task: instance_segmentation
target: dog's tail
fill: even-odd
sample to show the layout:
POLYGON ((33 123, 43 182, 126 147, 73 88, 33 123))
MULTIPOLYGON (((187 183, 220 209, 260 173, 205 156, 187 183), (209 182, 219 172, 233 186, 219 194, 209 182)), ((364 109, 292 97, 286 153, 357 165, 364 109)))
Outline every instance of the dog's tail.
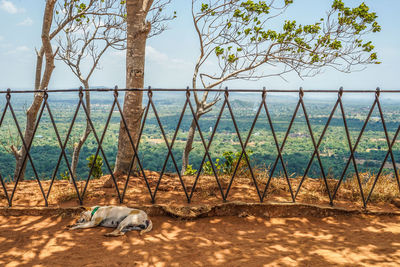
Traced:
POLYGON ((141 235, 152 230, 153 225, 151 220, 149 218, 148 220, 148 224, 146 229, 140 231, 140 235, 141 235))

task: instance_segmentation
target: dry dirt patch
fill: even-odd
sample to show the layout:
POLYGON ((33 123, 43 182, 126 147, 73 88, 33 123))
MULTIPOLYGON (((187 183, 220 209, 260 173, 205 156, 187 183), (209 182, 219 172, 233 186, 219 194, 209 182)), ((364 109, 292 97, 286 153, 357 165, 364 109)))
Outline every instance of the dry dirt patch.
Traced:
MULTIPOLYGON (((387 176, 380 179, 368 204, 368 210, 372 211, 389 212, 398 211, 400 206, 400 199, 399 190, 394 178, 387 176)), ((159 184, 155 203, 172 207, 181 206, 189 206, 182 186, 177 175, 165 174, 159 184)), ((99 179, 90 179, 84 199, 84 205, 88 206, 95 205, 119 205, 118 196, 115 188, 103 188, 104 183, 111 177, 105 176, 99 179)), ((214 176, 200 176, 190 206, 209 205, 214 206, 222 203, 221 193, 214 176)), ((329 197, 322 179, 306 179, 295 202, 299 203, 329 206, 329 197)), ((13 207, 44 207, 44 200, 36 181, 24 181, 19 183, 13 201, 13 207)), ((66 181, 54 181, 48 201, 50 207, 78 207, 79 203, 74 186, 66 181)), ((357 181, 354 179, 343 183, 339 190, 334 203, 335 207, 361 211, 363 207, 357 181)), ((249 177, 235 177, 228 198, 228 202, 240 201, 246 203, 260 203, 259 199, 253 180, 249 177)), ((151 203, 150 194, 142 176, 130 177, 123 205, 132 206, 146 205, 151 203)), ((266 194, 265 202, 274 202, 287 203, 292 201, 286 180, 281 178, 273 178, 266 194)), ((160 174, 156 172, 146 171, 146 176, 149 182, 149 186, 153 194, 157 184, 160 174)), ((362 183, 364 187, 364 194, 366 197, 373 182, 373 176, 366 174, 361 174, 362 183)), ((188 195, 191 191, 196 176, 183 176, 188 195)), ((256 180, 261 193, 266 183, 265 174, 259 174, 256 180)), ((223 192, 227 189, 231 176, 220 176, 220 181, 223 192)), ((121 195, 126 182, 126 175, 118 178, 118 186, 121 195)), ((300 177, 289 179, 295 192, 300 181, 300 177)), ((335 179, 329 179, 328 184, 332 195, 337 182, 335 179)), ((0 189, 0 206, 7 207, 8 203, 0 189)), ((41 182, 46 193, 51 183, 47 180, 41 182)), ((85 186, 85 181, 80 181, 76 184, 81 192, 85 186)), ((7 183, 8 192, 12 191, 14 183, 7 183)))
POLYGON ((153 231, 141 237, 137 232, 130 232, 125 236, 114 238, 103 237, 110 229, 100 227, 92 229, 70 231, 64 228, 74 220, 70 217, 32 216, 4 217, 0 216, 0 265, 5 266, 156 266, 186 266, 190 265, 217 266, 260 266, 267 263, 273 266, 330 266, 334 265, 349 266, 400 266, 400 221, 399 217, 359 215, 361 216, 341 216, 320 218, 310 217, 286 218, 266 218, 250 216, 213 217, 187 221, 165 217, 152 217, 154 224, 153 231))

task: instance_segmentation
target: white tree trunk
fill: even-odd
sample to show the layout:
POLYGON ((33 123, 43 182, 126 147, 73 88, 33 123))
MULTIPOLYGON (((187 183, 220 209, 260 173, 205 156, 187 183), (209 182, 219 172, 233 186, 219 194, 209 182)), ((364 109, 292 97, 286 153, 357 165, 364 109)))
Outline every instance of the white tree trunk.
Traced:
MULTIPOLYGON (((36 67, 35 90, 43 90, 48 86, 54 67, 54 56, 50 40, 50 32, 53 19, 53 16, 56 0, 47 0, 43 19, 42 32, 42 48, 38 53, 36 67), (46 60, 44 72, 42 76, 42 69, 43 57, 44 55, 46 60)), ((24 139, 27 146, 28 146, 32 139, 38 113, 42 103, 43 97, 42 93, 35 93, 33 102, 27 111, 27 118, 24 139)), ((14 173, 14 180, 18 179, 18 174, 21 173, 19 180, 23 180, 25 175, 26 166, 28 159, 23 163, 26 153, 25 147, 23 145, 19 151, 13 151, 16 158, 16 167, 14 173), (21 167, 22 171, 20 171, 21 167)))
MULTIPOLYGON (((196 124, 194 119, 193 119, 189 129, 186 143, 184 151, 183 150, 182 165, 181 173, 183 176, 186 171, 187 167, 189 164, 189 155, 190 153, 193 148, 193 144, 196 128, 196 124)), ((198 116, 197 119, 199 118, 198 116)))
MULTIPOLYGON (((79 160, 80 152, 82 147, 86 141, 88 137, 91 132, 91 128, 89 123, 87 119, 85 132, 83 134, 80 138, 79 142, 74 144, 74 149, 72 157, 72 162, 71 167, 72 175, 70 174, 70 178, 69 180, 71 184, 72 182, 72 176, 77 180, 76 171, 79 160)), ((85 102, 89 117, 90 117, 90 109, 91 111, 90 104, 90 93, 89 91, 85 91, 85 102)), ((85 89, 89 89, 89 85, 87 80, 83 81, 82 81, 84 85, 85 89)))

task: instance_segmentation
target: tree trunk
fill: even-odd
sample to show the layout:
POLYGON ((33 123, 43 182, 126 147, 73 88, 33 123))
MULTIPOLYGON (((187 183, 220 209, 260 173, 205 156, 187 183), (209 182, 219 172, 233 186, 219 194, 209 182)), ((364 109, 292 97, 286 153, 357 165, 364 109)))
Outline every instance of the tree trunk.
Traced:
MULTIPOLYGON (((196 128, 196 124, 194 119, 193 119, 189 130, 187 139, 184 151, 183 150, 182 162, 182 166, 181 173, 183 176, 185 172, 189 163, 189 155, 191 151, 193 148, 193 144, 196 128)), ((197 120, 199 117, 200 116, 196 116, 197 120)))
MULTIPOLYGON (((183 150, 182 163, 181 173, 183 176, 189 164, 189 155, 191 151, 193 148, 193 144, 195 133, 197 128, 196 123, 194 119, 192 119, 192 121, 188 134, 184 151, 183 150)), ((209 111, 210 111, 211 107, 214 104, 207 104, 206 101, 208 96, 208 92, 207 91, 203 93, 202 100, 199 100, 197 95, 195 92, 195 99, 197 107, 196 112, 195 111, 196 120, 199 121, 200 117, 209 111)), ((197 79, 193 78, 193 88, 196 88, 196 80, 197 79)), ((202 170, 198 170, 199 172, 202 170)), ((196 74, 194 75, 197 75, 197 71, 196 74)))
MULTIPOLYGON (((43 99, 42 95, 36 94, 35 95, 33 102, 27 112, 27 119, 25 132, 24 139, 27 146, 28 146, 32 139, 37 116, 39 110, 43 99)), ((16 167, 14 173, 14 181, 16 181, 20 172, 21 172, 19 179, 19 181, 23 181, 24 179, 27 163, 30 160, 27 158, 24 163, 24 159, 26 154, 26 148, 22 145, 21 149, 17 152, 16 163, 16 167), (20 170, 22 167, 22 171, 20 170)))
MULTIPOLYGON (((91 132, 91 128, 88 119, 87 120, 86 127, 85 131, 81 137, 79 141, 79 142, 74 144, 74 148, 71 167, 72 175, 70 174, 70 178, 69 180, 71 184, 72 182, 72 176, 76 179, 76 171, 79 160, 79 157, 81 149, 83 145, 86 141, 88 137, 91 132)), ((90 109, 91 111, 90 104, 90 93, 89 91, 85 91, 86 109, 87 107, 88 114, 90 118, 90 109)), ((85 89, 89 89, 89 85, 87 80, 82 82, 84 85, 85 89)))
MULTIPOLYGON (((54 56, 49 36, 53 19, 53 16, 56 0, 47 0, 43 20, 41 40, 42 38, 42 49, 38 52, 36 68, 35 90, 43 90, 48 86, 54 67, 54 56), (43 59, 44 55, 46 59, 45 69, 43 75, 41 75, 43 59)), ((38 113, 42 103, 43 97, 43 93, 35 93, 33 102, 27 111, 27 117, 24 140, 28 147, 32 139, 38 113)), ((14 153, 16 157, 16 167, 14 173, 14 181, 18 178, 18 174, 21 173, 19 180, 23 180, 25 175, 27 160, 26 158, 24 165, 23 163, 26 153, 26 148, 22 145, 21 149, 14 153)))
MULTIPOLYGON (((148 34, 151 28, 151 24, 145 20, 149 9, 152 4, 152 0, 127 0, 127 43, 126 66, 126 88, 143 88, 144 84, 145 47, 148 34)), ((143 92, 126 92, 124 101, 123 110, 124 117, 127 123, 129 132, 136 144, 141 123, 142 113, 142 100, 143 92)), ((118 144, 118 151, 116 159, 114 173, 128 173, 131 160, 134 154, 125 126, 121 119, 118 144)))

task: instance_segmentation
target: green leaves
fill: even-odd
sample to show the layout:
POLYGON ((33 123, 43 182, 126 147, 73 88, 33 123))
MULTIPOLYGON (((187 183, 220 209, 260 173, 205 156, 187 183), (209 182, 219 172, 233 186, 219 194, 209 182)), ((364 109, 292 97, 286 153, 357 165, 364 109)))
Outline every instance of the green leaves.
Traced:
POLYGON ((342 46, 341 41, 335 40, 329 44, 329 46, 331 49, 338 50, 341 48, 342 48, 342 46))
MULTIPOLYGON (((351 27, 354 35, 361 35, 361 34, 369 31, 375 33, 381 31, 381 27, 376 20, 378 16, 377 16, 375 12, 369 12, 369 7, 365 3, 361 3, 358 7, 350 8, 345 6, 342 0, 334 0, 332 7, 334 10, 338 11, 338 21, 340 25, 344 26, 351 27)), ((370 41, 363 43, 361 39, 356 39, 355 42, 357 46, 363 48, 363 52, 371 52, 369 59, 375 63, 379 64, 380 62, 377 61, 377 54, 373 52, 374 47, 370 41)))
POLYGON ((240 0, 229 2, 222 0, 216 0, 201 4, 201 10, 205 23, 210 23, 204 28, 213 29, 221 29, 212 32, 216 34, 211 38, 204 34, 204 38, 211 42, 214 52, 222 66, 227 66, 230 72, 239 66, 246 66, 248 61, 252 64, 270 61, 276 64, 287 64, 290 68, 295 67, 298 74, 305 73, 311 69, 312 73, 320 67, 336 65, 335 68, 348 72, 351 66, 361 64, 379 63, 372 42, 363 38, 367 34, 379 32, 382 28, 377 21, 377 15, 364 3, 354 7, 347 7, 344 0, 332 0, 331 9, 326 11, 327 17, 321 18, 310 24, 300 24, 293 18, 285 16, 284 10, 294 1, 279 1, 280 5, 274 5, 274 1, 240 0), (275 27, 270 27, 276 23, 269 23, 278 16, 285 19, 283 23, 275 27))
MULTIPOLYGON (((216 159, 214 165, 216 170, 218 174, 225 174, 229 175, 233 173, 237 165, 239 165, 237 170, 237 174, 243 174, 249 172, 249 167, 245 158, 245 156, 241 156, 241 152, 225 151, 222 153, 222 157, 216 159), (240 163, 239 161, 240 158, 240 163)), ((208 160, 203 166, 203 173, 209 175, 213 174, 211 163, 208 160)), ((251 156, 254 152, 251 150, 247 150, 246 154, 247 154, 249 160, 251 160, 251 156)))
POLYGON ((374 48, 374 46, 373 46, 371 41, 368 42, 363 44, 362 46, 364 49, 364 51, 369 52, 371 52, 374 48))
POLYGON ((207 4, 202 3, 201 8, 201 12, 205 13, 206 12, 209 10, 209 5, 207 4))
POLYGON ((375 20, 372 25, 372 32, 376 33, 374 32, 379 32, 381 31, 381 27, 375 20))
POLYGON ((229 54, 227 58, 227 60, 229 63, 233 63, 239 59, 233 54, 229 54))
POLYGON ((321 30, 320 23, 314 23, 316 24, 306 25, 303 27, 303 31, 306 33, 313 34, 317 34, 321 30))
POLYGON ((286 32, 290 32, 294 31, 295 28, 296 30, 296 21, 285 21, 284 25, 283 26, 283 30, 286 32))
POLYGON ((381 62, 377 61, 378 57, 377 58, 377 53, 373 52, 375 53, 371 53, 370 58, 369 56, 370 61, 374 62, 376 64, 381 64, 381 62))
POLYGON ((187 165, 186 172, 185 170, 184 175, 191 176, 195 175, 197 172, 197 170, 192 168, 194 167, 191 165, 187 165))
POLYGON ((218 46, 215 48, 215 53, 217 57, 223 54, 224 53, 224 49, 218 46))
POLYGON ((343 10, 344 8, 344 4, 342 0, 334 0, 333 5, 332 3, 332 8, 336 10, 343 10))
POLYGON ((254 12, 259 15, 264 14, 268 14, 270 9, 270 8, 265 1, 260 1, 257 3, 251 0, 247 0, 249 1, 243 2, 239 6, 245 9, 248 13, 254 12))
MULTIPOLYGON (((229 63, 233 63, 238 60, 238 58, 235 54, 231 53, 230 55, 229 52, 226 56, 222 56, 222 59, 226 59, 229 63)), ((225 50, 225 49, 220 47, 221 46, 217 46, 215 49, 215 53, 217 57, 218 57, 224 54, 225 50)), ((228 52, 232 50, 232 46, 229 46, 226 50, 228 52)), ((242 48, 236 48, 237 52, 243 51, 242 50, 242 48)))
POLYGON ((79 3, 81 4, 77 4, 75 7, 78 9, 78 13, 80 13, 86 9, 86 4, 82 3, 79 3))
POLYGON ((287 6, 293 3, 293 0, 285 0, 285 6, 287 6))
POLYGON ((95 156, 94 154, 85 159, 88 161, 87 166, 91 169, 93 164, 92 174, 93 178, 97 179, 101 177, 103 174, 102 169, 103 163, 103 159, 98 154, 95 161, 95 156))
POLYGON ((334 0, 332 6, 333 10, 338 11, 338 20, 340 25, 347 26, 351 26, 354 30, 356 35, 367 29, 370 24, 372 32, 379 32, 381 29, 380 25, 376 22, 377 16, 375 12, 369 12, 369 7, 365 3, 361 3, 358 7, 350 8, 345 6, 342 0, 334 0))

